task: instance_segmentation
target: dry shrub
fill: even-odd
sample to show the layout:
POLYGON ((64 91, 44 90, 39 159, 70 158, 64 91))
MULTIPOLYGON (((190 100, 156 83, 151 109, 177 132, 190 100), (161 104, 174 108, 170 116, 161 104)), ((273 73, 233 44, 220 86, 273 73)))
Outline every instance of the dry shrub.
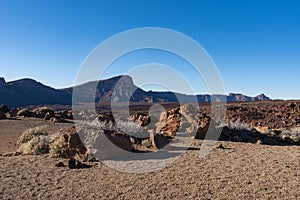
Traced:
POLYGON ((55 157, 61 157, 63 154, 63 149, 65 146, 65 140, 62 134, 58 133, 50 136, 48 136, 48 132, 46 130, 46 126, 37 126, 39 127, 32 128, 25 130, 21 136, 20 135, 19 141, 21 145, 17 152, 19 152, 25 155, 37 155, 50 153, 50 156, 55 157))
POLYGON ((288 138, 297 143, 300 143, 300 128, 299 126, 294 128, 293 128, 290 130, 286 130, 282 131, 282 133, 280 135, 281 138, 288 138))
POLYGON ((152 141, 149 139, 143 139, 141 143, 141 145, 147 147, 148 148, 152 147, 152 141))
POLYGON ((41 135, 47 136, 48 134, 47 129, 46 131, 46 126, 39 126, 25 130, 22 134, 19 139, 19 143, 24 144, 22 143, 26 143, 33 139, 34 137, 43 136, 41 135))
POLYGON ((225 127, 225 126, 229 128, 229 129, 243 131, 251 131, 252 129, 248 124, 238 121, 229 121, 231 122, 221 125, 221 127, 225 127))
POLYGON ((22 154, 29 155, 37 155, 49 153, 49 141, 48 136, 43 135, 39 135, 34 137, 30 140, 26 142, 21 144, 20 149, 19 147, 18 152, 21 152, 22 154))
POLYGON ((66 145, 65 139, 63 135, 64 134, 59 133, 55 134, 51 137, 49 147, 50 148, 49 152, 51 157, 63 157, 64 155, 64 151, 66 148, 67 143, 66 145))

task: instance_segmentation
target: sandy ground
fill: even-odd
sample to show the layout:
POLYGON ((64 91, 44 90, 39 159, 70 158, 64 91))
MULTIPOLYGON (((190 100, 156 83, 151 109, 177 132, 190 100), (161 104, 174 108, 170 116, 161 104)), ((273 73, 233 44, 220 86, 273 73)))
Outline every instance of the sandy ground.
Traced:
MULTIPOLYGON (((120 172, 112 169, 101 163, 89 163, 92 168, 80 169, 69 169, 65 167, 56 167, 55 164, 60 161, 67 163, 66 159, 51 158, 46 155, 36 156, 24 156, 0 157, 1 166, 0 199, 247 199, 300 199, 300 146, 272 146, 227 142, 221 142, 226 149, 215 149, 205 158, 198 158, 201 141, 193 141, 193 148, 187 151, 169 166, 158 171, 141 174, 120 172)), ((0 121, 1 125, 0 137, 1 141, 1 152, 6 149, 10 151, 17 147, 8 145, 15 140, 22 131, 35 123, 41 124, 46 122, 0 121)), ((69 124, 50 124, 50 130, 57 130, 69 124)))

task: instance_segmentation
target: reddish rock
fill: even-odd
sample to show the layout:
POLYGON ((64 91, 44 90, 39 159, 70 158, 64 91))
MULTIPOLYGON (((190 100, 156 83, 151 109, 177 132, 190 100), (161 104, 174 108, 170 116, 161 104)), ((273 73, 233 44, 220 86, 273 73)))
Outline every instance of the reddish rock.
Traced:
POLYGON ((150 118, 151 117, 143 113, 135 113, 137 114, 132 114, 130 117, 130 119, 136 122, 138 126, 144 127, 145 126, 149 125, 151 121, 150 118))
POLYGON ((84 160, 88 157, 89 153, 88 151, 82 142, 76 130, 75 126, 62 130, 62 134, 64 135, 66 145, 63 151, 64 156, 68 158, 73 158, 77 160, 84 160))
POLYGON ((175 137, 175 136, 179 129, 181 124, 181 117, 180 108, 176 108, 169 111, 166 111, 161 113, 159 121, 157 125, 157 129, 156 130, 157 134, 161 134, 168 137, 172 138, 175 137))

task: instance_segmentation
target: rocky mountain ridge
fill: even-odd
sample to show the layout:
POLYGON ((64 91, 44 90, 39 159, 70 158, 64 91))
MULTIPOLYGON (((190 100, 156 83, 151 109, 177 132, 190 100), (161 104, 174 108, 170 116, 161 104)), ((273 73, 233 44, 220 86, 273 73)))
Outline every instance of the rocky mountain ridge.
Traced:
POLYGON ((122 76, 117 76, 109 79, 97 81, 93 81, 72 87, 61 89, 56 89, 45 85, 32 79, 27 78, 9 82, 6 82, 4 78, 0 78, 0 104, 4 104, 13 107, 18 107, 30 105, 56 104, 67 105, 72 105, 72 96, 74 89, 78 95, 77 95, 75 103, 91 103, 95 102, 99 103, 104 102, 125 102, 129 101, 136 102, 184 102, 210 102, 213 100, 218 101, 222 101, 226 98, 226 102, 247 102, 252 101, 271 100, 266 96, 263 93, 255 97, 251 97, 241 94, 237 94, 231 93, 227 96, 223 95, 210 95, 206 94, 202 95, 189 95, 171 92, 145 91, 135 85, 131 77, 126 75, 122 76))

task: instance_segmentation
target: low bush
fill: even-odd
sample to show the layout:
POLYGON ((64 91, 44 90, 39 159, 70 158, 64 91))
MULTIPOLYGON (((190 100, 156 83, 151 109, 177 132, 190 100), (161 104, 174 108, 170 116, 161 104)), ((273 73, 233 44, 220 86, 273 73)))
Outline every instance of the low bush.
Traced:
POLYGON ((56 133, 58 134, 53 135, 50 140, 49 149, 50 149, 49 152, 51 157, 63 157, 64 155, 64 151, 66 148, 66 144, 64 136, 60 133, 56 133))
POLYGON ((65 140, 62 134, 59 133, 49 136, 45 126, 39 126, 37 127, 25 130, 21 136, 20 135, 19 141, 21 145, 17 151, 25 155, 37 155, 50 153, 50 156, 55 157, 59 157, 63 156, 63 151, 66 146, 65 140))
POLYGON ((30 140, 26 142, 21 144, 20 149, 19 147, 18 152, 21 152, 22 154, 29 155, 37 155, 49 153, 49 141, 48 136, 41 135, 33 137, 31 140, 30 140))
POLYGON ((19 143, 24 144, 22 143, 26 143, 33 139, 35 137, 41 136, 42 135, 47 136, 48 134, 47 129, 46 131, 46 126, 36 126, 38 127, 28 129, 23 132, 19 139, 19 143))
POLYGON ((223 128, 221 127, 226 127, 233 130, 247 131, 251 131, 252 129, 248 124, 240 122, 241 121, 231 121, 229 122, 228 122, 224 124, 219 125, 218 127, 223 128))

